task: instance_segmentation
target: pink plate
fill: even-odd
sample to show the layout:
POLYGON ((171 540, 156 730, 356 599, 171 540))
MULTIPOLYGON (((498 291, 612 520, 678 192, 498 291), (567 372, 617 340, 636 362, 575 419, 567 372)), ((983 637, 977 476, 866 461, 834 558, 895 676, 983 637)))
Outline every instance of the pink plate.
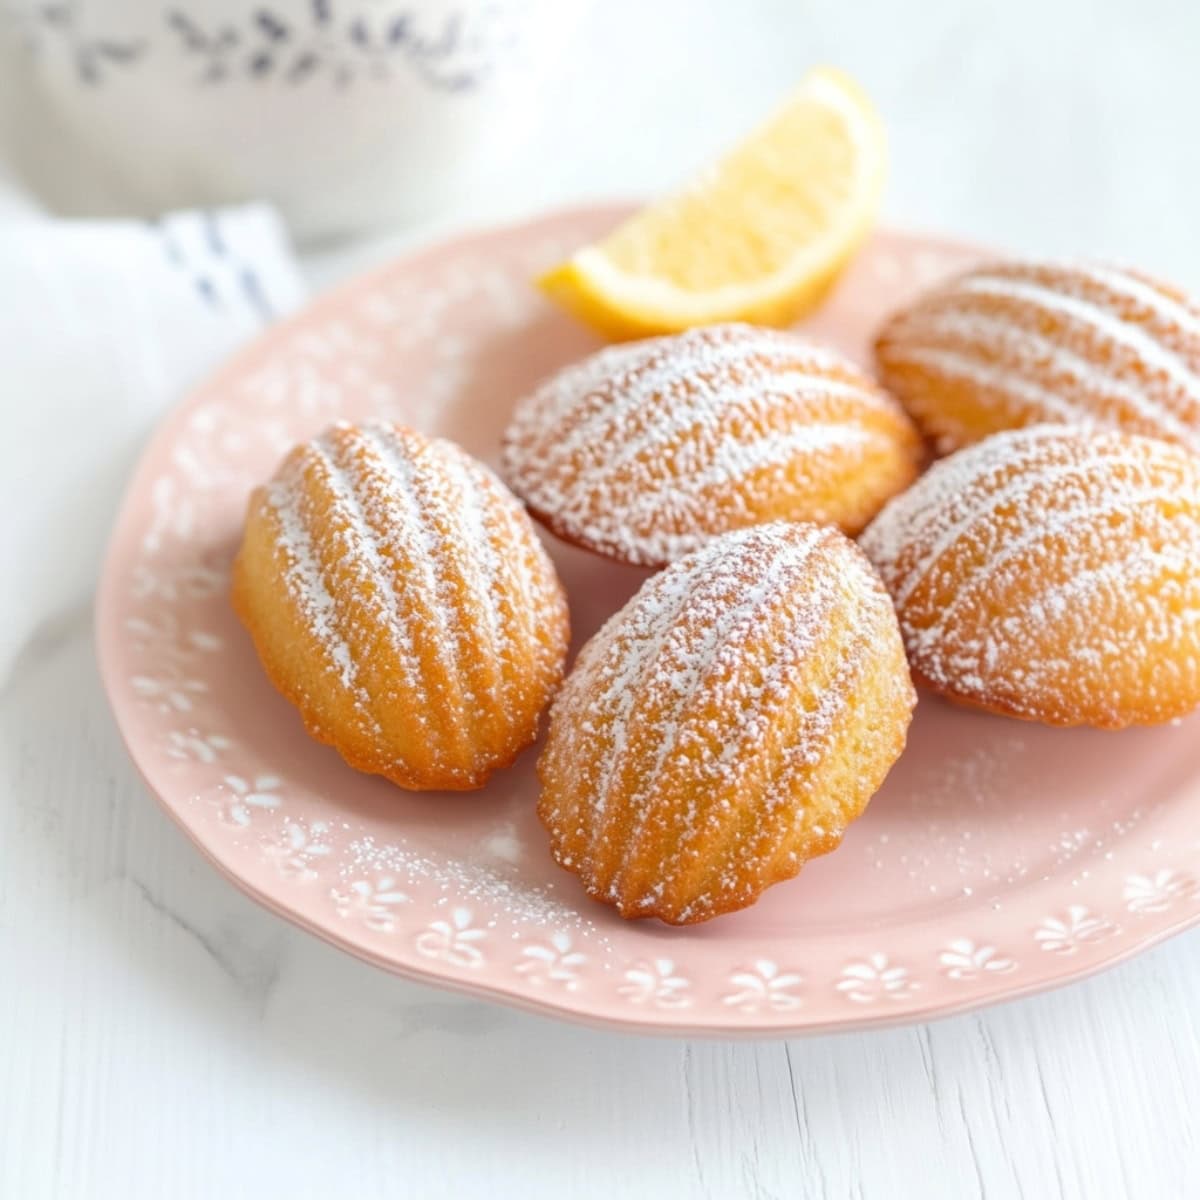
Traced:
MULTIPOLYGON (((492 462, 511 403, 544 374, 594 348, 595 339, 540 300, 530 276, 622 215, 612 208, 570 212, 445 243, 341 288, 266 335, 202 387, 163 424, 142 459, 113 535, 98 601, 97 632, 101 667, 113 709, 134 760, 163 805, 218 868, 263 904, 344 949, 401 974, 591 1023, 664 1032, 780 1035, 927 1018, 1044 988, 1094 971, 1198 920, 1200 724, 1116 733, 1056 731, 963 711, 923 696, 905 755, 840 850, 769 892, 755 908, 689 930, 621 921, 554 865, 535 815, 534 751, 479 793, 415 795, 350 770, 334 752, 307 739, 297 715, 269 686, 227 602, 228 571, 250 486, 268 475, 287 448, 336 419, 386 415, 450 436, 492 462)), ((909 291, 976 257, 978 253, 931 238, 879 233, 807 331, 861 357, 873 325, 909 291)), ((553 544, 581 639, 632 592, 645 575, 553 544)))

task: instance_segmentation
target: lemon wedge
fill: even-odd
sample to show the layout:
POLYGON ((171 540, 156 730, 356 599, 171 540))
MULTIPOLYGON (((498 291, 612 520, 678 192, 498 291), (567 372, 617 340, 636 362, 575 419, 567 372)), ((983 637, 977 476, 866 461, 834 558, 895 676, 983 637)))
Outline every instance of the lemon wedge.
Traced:
POLYGON ((538 281, 556 302, 612 338, 638 337, 731 319, 783 326, 815 307, 869 232, 879 204, 886 167, 886 144, 882 123, 866 96, 845 73, 822 67, 809 73, 780 109, 733 150, 679 191, 634 214, 602 241, 581 249, 538 281))

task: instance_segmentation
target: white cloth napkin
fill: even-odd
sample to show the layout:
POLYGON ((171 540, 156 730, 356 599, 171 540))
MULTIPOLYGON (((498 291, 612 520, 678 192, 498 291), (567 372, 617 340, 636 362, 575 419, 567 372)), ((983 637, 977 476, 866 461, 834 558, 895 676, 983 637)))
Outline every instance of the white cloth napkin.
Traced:
POLYGON ((49 220, 13 204, 0 209, 0 497, 0 688, 24 644, 40 630, 88 601, 117 504, 139 449, 162 414, 195 382, 245 340, 297 305, 305 292, 283 228, 272 211, 261 206, 171 215, 157 222, 49 220))

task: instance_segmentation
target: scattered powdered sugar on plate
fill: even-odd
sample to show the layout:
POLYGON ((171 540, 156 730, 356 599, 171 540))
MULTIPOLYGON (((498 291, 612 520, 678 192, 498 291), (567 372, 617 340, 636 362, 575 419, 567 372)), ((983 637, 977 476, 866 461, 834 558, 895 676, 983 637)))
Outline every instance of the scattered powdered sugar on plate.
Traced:
MULTIPOLYGON (((415 851, 398 842, 382 842, 369 834, 349 842, 348 853, 338 869, 342 880, 350 881, 372 873, 392 876, 402 883, 431 885, 441 893, 437 905, 478 903, 511 923, 516 928, 570 929, 584 937, 601 949, 608 949, 609 939, 589 917, 553 894, 553 887, 524 883, 519 871, 465 858, 438 859, 429 854, 415 851)), ((488 920, 489 928, 497 924, 494 916, 488 920)))
MULTIPOLYGON (((1065 980, 1158 939, 1200 915, 1191 893, 1168 894, 1196 871, 1194 718, 1181 728, 1059 741, 1050 734, 923 700, 894 790, 890 783, 836 857, 743 913, 693 934, 608 915, 551 865, 528 812, 536 798, 528 770, 500 774, 482 805, 473 797, 442 825, 433 811, 408 819, 437 796, 389 806, 377 782, 345 770, 334 755, 309 743, 285 702, 274 702, 228 611, 227 554, 241 528, 246 490, 269 475, 284 452, 334 417, 396 417, 490 455, 497 419, 493 381, 509 378, 520 392, 587 343, 564 322, 549 323, 527 279, 613 224, 619 214, 603 212, 545 222, 403 264, 320 303, 295 326, 282 324, 238 366, 209 383, 151 445, 116 530, 98 600, 97 637, 103 675, 122 731, 153 790, 209 856, 248 891, 349 951, 422 978, 602 1023, 781 1034, 942 1011, 1065 980), (129 634, 125 619, 158 620, 164 615, 224 638, 223 647, 195 658, 195 677, 207 686, 184 714, 146 701, 130 680, 157 676, 162 653, 129 634), (1019 732, 1027 744, 1011 751, 1026 767, 993 780, 986 760, 956 768, 923 812, 913 791, 948 748, 963 749, 1000 727, 1019 732), (919 985, 880 1007, 851 1002, 839 987, 852 946, 856 962, 886 956, 919 985), (1078 953, 1033 953, 1032 932, 1057 916, 1069 927, 1083 908, 1123 931, 1078 953), (951 838, 956 791, 968 847, 991 872, 965 877, 938 856, 912 880, 915 842, 951 838), (751 966, 768 981, 804 975, 799 1008, 729 1003, 751 966), (962 938, 1019 965, 1013 971, 978 969, 946 982, 944 947, 962 938), (592 915, 600 932, 581 934, 558 902, 592 915), (865 842, 877 842, 886 866, 877 870, 858 854, 865 842), (207 739, 200 751, 178 756, 180 739, 207 739), (1123 916, 1134 886, 1140 890, 1136 920, 1123 916), (230 774, 246 781, 246 794, 219 785, 230 774), (366 319, 387 293, 388 312, 366 319), (529 913, 528 924, 508 923, 513 911, 529 913), (457 354, 465 371, 446 370, 457 354)), ((818 325, 843 346, 862 347, 879 318, 935 260, 937 272, 978 260, 978 254, 879 232, 867 245, 818 325)), ((592 618, 625 602, 630 589, 589 555, 559 555, 564 579, 592 618)))

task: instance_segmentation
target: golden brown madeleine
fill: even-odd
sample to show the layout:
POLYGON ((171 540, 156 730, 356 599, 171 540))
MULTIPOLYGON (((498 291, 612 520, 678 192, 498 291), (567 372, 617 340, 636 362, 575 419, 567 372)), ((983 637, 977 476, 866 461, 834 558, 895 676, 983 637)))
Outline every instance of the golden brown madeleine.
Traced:
POLYGON ((1200 450, 1200 304, 1178 289, 1132 270, 1088 263, 1002 262, 971 270, 932 290, 885 323, 876 340, 876 357, 881 380, 896 395, 942 452, 949 451, 998 431, 1038 423, 1088 423, 1162 438, 1200 450))
POLYGON ((289 454, 271 481, 251 495, 243 544, 234 565, 233 603, 251 634, 269 678, 300 710, 309 734, 336 747, 350 765, 413 789, 480 787, 493 770, 508 765, 536 736, 539 715, 562 676, 568 635, 567 608, 555 571, 521 505, 488 469, 454 444, 392 424, 337 425, 289 454))
POLYGON ((1167 442, 1115 431, 1099 433, 1076 427, 1042 426, 994 435, 935 464, 909 491, 891 501, 860 540, 893 596, 916 680, 957 700, 1009 715, 1056 725, 1090 725, 1109 728, 1161 722, 1188 712, 1200 702, 1200 459, 1167 442))
POLYGON ((559 864, 577 874, 592 897, 615 906, 624 917, 656 916, 674 925, 698 922, 752 904, 766 887, 794 876, 808 859, 836 849, 849 822, 858 817, 902 750, 915 698, 892 606, 874 571, 852 542, 831 527, 779 522, 725 534, 655 576, 586 644, 552 708, 549 735, 537 765, 543 787, 538 808, 559 864))
POLYGON ((809 520, 857 533, 889 497, 914 479, 922 450, 918 434, 897 403, 848 360, 787 333, 734 324, 696 328, 686 333, 608 348, 559 373, 518 404, 505 437, 503 473, 539 519, 563 539, 629 563, 664 565, 726 531, 776 519, 809 520))

